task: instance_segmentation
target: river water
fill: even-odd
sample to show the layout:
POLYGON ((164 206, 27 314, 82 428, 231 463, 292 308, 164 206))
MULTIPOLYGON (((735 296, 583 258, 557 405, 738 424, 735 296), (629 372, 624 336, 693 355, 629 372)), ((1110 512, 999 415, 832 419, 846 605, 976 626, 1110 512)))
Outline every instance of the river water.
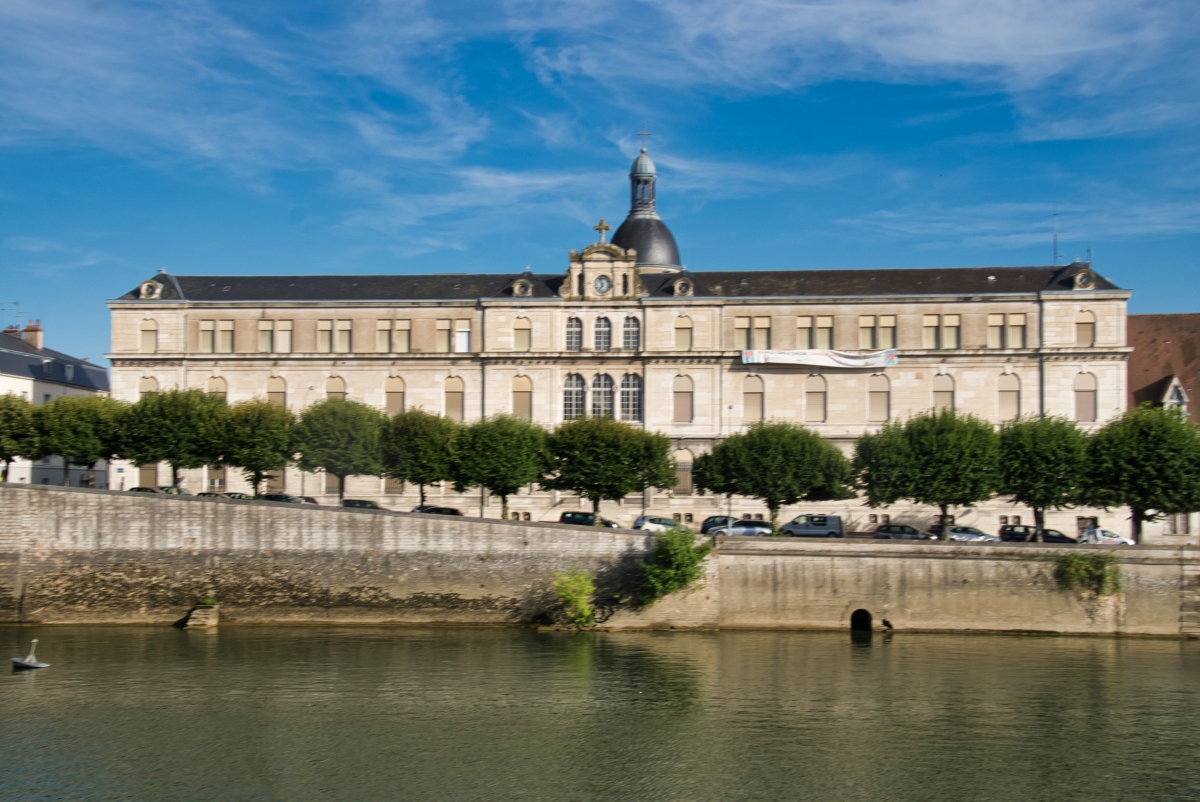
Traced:
POLYGON ((38 655, 51 669, 0 675, 0 800, 404 800, 606 802, 665 800, 1138 800, 1200 800, 1200 642, 1093 638, 897 634, 856 640, 848 633, 541 633, 523 629, 230 627, 211 632, 135 627, 0 627, 4 656, 24 655, 30 637, 40 637, 38 655))

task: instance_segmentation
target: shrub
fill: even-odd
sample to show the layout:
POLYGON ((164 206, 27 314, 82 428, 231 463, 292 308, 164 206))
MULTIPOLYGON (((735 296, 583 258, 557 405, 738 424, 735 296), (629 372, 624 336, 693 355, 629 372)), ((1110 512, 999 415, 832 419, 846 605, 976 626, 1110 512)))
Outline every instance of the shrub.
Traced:
POLYGON ((595 612, 590 602, 591 597, 595 590, 594 580, 591 573, 580 571, 572 571, 564 574, 556 572, 553 584, 553 591, 561 602, 570 621, 577 627, 589 627, 595 625, 595 612))
POLYGON ((648 559, 641 564, 643 575, 643 589, 641 599, 643 603, 649 605, 669 594, 685 589, 697 581, 703 574, 703 562, 713 548, 710 544, 695 546, 695 534, 686 529, 676 527, 657 535, 654 547, 648 559))
POLYGON ((1110 553, 1067 554, 1055 559, 1054 577, 1061 587, 1069 590, 1080 589, 1094 592, 1098 597, 1120 593, 1121 581, 1117 555, 1110 553))

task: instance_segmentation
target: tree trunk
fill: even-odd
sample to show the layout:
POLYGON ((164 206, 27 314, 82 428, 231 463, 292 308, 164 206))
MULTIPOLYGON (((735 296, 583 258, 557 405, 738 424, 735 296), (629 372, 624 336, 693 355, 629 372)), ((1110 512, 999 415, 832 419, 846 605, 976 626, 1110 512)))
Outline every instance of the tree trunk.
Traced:
POLYGON ((88 487, 94 488, 95 484, 95 463, 91 463, 87 468, 86 481, 88 487))
POLYGON ((62 484, 65 488, 70 486, 69 480, 70 462, 66 457, 60 457, 63 461, 63 480, 62 484))
POLYGON ((1035 520, 1035 529, 1034 542, 1043 542, 1044 518, 1044 509, 1035 507, 1033 509, 1035 520))
POLYGON ((940 518, 939 522, 942 526, 942 530, 939 536, 939 540, 945 541, 949 540, 948 506, 943 504, 944 505, 939 505, 940 514, 940 518))
POLYGON ((252 482, 253 486, 252 493, 255 498, 260 497, 260 488, 262 484, 264 476, 264 473, 255 470, 252 474, 252 482))
POLYGON ((179 488, 179 469, 173 464, 171 464, 172 478, 172 486, 177 489, 179 488))
POLYGON ((594 526, 599 527, 601 526, 600 509, 600 505, 601 499, 597 497, 592 499, 591 499, 593 507, 594 526))
POLYGON ((508 506, 507 495, 500 495, 500 498, 502 506, 502 520, 509 520, 509 513, 508 506))
POLYGON ((425 491, 425 484, 421 483, 419 486, 419 503, 422 507, 424 505, 426 500, 425 491))
POLYGON ((5 458, 4 465, 3 481, 8 483, 10 473, 12 460, 9 458, 5 458))
POLYGON ((338 480, 338 491, 339 505, 344 500, 345 482, 345 475, 336 475, 338 480))
POLYGON ((772 533, 773 535, 778 533, 778 515, 779 507, 777 503, 768 502, 768 507, 770 514, 770 521, 772 528, 772 533))
POLYGON ((1134 542, 1140 545, 1142 532, 1142 526, 1145 515, 1145 510, 1140 508, 1131 507, 1131 537, 1134 542))

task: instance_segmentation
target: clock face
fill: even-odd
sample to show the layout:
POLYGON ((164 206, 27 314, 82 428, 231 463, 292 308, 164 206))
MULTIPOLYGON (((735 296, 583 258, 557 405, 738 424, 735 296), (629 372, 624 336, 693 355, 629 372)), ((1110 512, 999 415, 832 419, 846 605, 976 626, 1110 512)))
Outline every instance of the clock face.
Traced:
POLYGON ((603 294, 608 292, 612 288, 611 280, 606 276, 603 275, 596 278, 594 282, 594 287, 597 292, 603 294))

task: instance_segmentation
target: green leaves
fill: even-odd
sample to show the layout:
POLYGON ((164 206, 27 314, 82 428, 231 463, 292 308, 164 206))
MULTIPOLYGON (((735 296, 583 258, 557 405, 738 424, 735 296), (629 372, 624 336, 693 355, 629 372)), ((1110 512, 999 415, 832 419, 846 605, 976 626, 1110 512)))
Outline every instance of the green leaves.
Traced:
POLYGON ((478 421, 462 429, 457 439, 455 467, 455 489, 458 493, 471 486, 481 486, 502 499, 502 514, 507 517, 507 498, 518 493, 521 488, 538 480, 547 462, 547 436, 544 429, 526 420, 504 415, 478 421))
POLYGON ((580 419, 563 423, 549 436, 546 474, 539 484, 545 489, 573 492, 591 500, 596 512, 601 500, 617 500, 650 487, 668 489, 675 486, 674 464, 670 457, 670 438, 606 417, 580 419))
POLYGON ((121 441, 119 456, 140 465, 165 462, 172 466, 176 484, 179 469, 191 469, 221 462, 225 445, 224 429, 226 404, 222 397, 207 394, 199 390, 174 390, 149 393, 126 410, 120 419, 121 441))
POLYGON ((1072 421, 1056 417, 1035 418, 1031 417, 1008 422, 1002 428, 999 435, 998 493, 1012 497, 1013 503, 1032 508, 1040 531, 1044 510, 1063 508, 1077 503, 1086 478, 1087 436, 1072 421))
POLYGON ((697 581, 703 574, 703 561, 712 551, 711 543, 696 547, 694 533, 684 528, 673 528, 656 536, 654 546, 647 560, 641 564, 643 575, 643 587, 641 601, 648 605, 672 593, 685 589, 697 581))
MULTIPOLYGON (((347 475, 381 475, 383 468, 381 442, 387 419, 379 410, 356 401, 332 398, 313 405, 302 412, 294 430, 293 447, 298 454, 297 465, 304 471, 322 470, 343 480, 347 475)), ((344 496, 344 481, 339 481, 339 497, 344 496)))
POLYGON ((291 412, 280 405, 261 399, 253 399, 237 403, 229 409, 225 429, 224 463, 241 469, 254 488, 254 494, 258 495, 265 476, 270 472, 283 469, 291 460, 293 453, 293 430, 295 419, 291 412))
POLYGON ((34 406, 24 398, 8 393, 0 396, 0 459, 5 462, 4 481, 8 481, 8 472, 11 462, 15 459, 23 457, 31 457, 37 452, 37 431, 34 415, 34 406))
POLYGON ((382 450, 384 469, 387 475, 398 480, 416 484, 420 487, 421 503, 425 502, 424 486, 455 479, 455 458, 456 440, 462 427, 454 421, 417 409, 400 412, 388 422, 383 433, 382 450))

